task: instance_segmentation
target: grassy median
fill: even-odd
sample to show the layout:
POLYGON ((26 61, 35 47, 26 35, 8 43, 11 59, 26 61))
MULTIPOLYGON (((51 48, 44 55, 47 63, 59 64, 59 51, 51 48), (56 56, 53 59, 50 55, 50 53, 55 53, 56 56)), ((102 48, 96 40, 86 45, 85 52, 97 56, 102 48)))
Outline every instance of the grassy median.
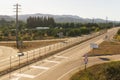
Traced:
POLYGON ((89 52, 88 55, 91 56, 95 56, 108 55, 113 55, 120 54, 120 43, 116 42, 105 41, 100 44, 98 49, 94 49, 89 52))
POLYGON ((91 67, 89 67, 86 71, 84 70, 79 72, 72 76, 73 77, 69 80, 120 80, 120 61, 115 61, 117 62, 113 62, 101 64, 95 65, 91 67))

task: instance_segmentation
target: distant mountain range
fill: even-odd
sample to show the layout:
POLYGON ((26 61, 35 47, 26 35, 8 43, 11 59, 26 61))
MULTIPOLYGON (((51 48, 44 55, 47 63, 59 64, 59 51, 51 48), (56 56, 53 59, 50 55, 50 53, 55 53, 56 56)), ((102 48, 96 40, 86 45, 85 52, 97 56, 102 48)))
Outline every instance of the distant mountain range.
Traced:
MULTIPOLYGON (((89 23, 93 22, 93 20, 93 19, 85 18, 80 17, 75 15, 56 15, 46 14, 42 14, 38 13, 36 14, 31 14, 19 15, 19 20, 26 21, 28 17, 31 17, 29 16, 34 17, 36 16, 37 18, 38 16, 41 17, 53 17, 55 20, 55 22, 60 23, 73 22, 79 23, 77 22, 84 23, 89 23)), ((6 21, 15 20, 15 15, 11 16, 5 15, 0 15, 0 20, 3 19, 8 20, 6 21)), ((103 19, 95 18, 97 19, 94 19, 95 24, 96 23, 104 23, 107 21, 103 19)), ((108 21, 111 22, 113 21, 108 21)))

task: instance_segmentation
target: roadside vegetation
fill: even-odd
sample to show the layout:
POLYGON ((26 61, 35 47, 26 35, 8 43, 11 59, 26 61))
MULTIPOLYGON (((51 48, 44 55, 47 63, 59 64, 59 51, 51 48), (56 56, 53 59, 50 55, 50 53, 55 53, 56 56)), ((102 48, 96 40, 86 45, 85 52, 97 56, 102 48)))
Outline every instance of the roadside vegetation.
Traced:
MULTIPOLYGON (((85 70, 80 71, 72 76, 70 80, 120 80, 120 61, 115 61, 114 62, 104 63, 102 64, 98 64, 88 68, 85 70)), ((115 42, 105 41, 103 42, 99 45, 99 48, 91 50, 88 54, 88 56, 98 56, 113 55, 120 54, 120 43, 118 42, 113 41, 115 42)), ((114 38, 118 40, 119 40, 118 36, 120 36, 120 29, 115 36, 114 38)))
POLYGON ((120 39, 120 28, 117 33, 114 37, 114 41, 106 41, 102 42, 99 46, 100 47, 96 49, 92 49, 88 54, 90 56, 96 56, 109 55, 113 55, 120 54, 120 41, 119 43, 120 39))
POLYGON ((116 42, 113 42, 105 41, 100 44, 98 49, 94 49, 89 52, 88 55, 91 56, 101 56, 104 55, 102 56, 107 55, 113 55, 120 54, 120 43, 116 42))
POLYGON ((120 80, 120 61, 115 61, 117 62, 113 62, 101 64, 95 65, 91 67, 87 68, 86 72, 85 70, 83 70, 81 71, 72 76, 73 77, 69 80, 120 80))
MULTIPOLYGON (((87 34, 108 28, 111 28, 113 24, 112 22, 105 24, 107 23, 56 23, 54 19, 51 17, 29 17, 26 22, 20 21, 19 20, 19 24, 18 28, 19 30, 18 34, 19 40, 37 40, 46 39, 57 38, 62 37, 60 38, 69 37, 74 37, 82 35, 87 34), (49 29, 40 29, 37 27, 49 27, 49 29)), ((15 35, 16 37, 16 32, 15 21, 7 21, 3 19, 1 19, 0 22, 0 41, 13 41, 16 39, 15 35)), ((119 24, 116 24, 116 26, 119 26, 119 24)))
MULTIPOLYGON (((18 29, 19 29, 18 34, 18 41, 23 43, 22 46, 23 49, 30 49, 31 45, 35 47, 36 48, 34 45, 34 44, 28 43, 24 43, 24 41, 40 40, 51 39, 59 38, 74 37, 83 35, 88 34, 102 30, 103 30, 104 33, 104 29, 106 32, 106 29, 113 27, 113 23, 112 22, 106 23, 108 24, 104 23, 56 23, 54 19, 55 18, 49 17, 29 17, 26 22, 20 21, 19 20, 18 29), (50 29, 39 29, 39 27, 47 27, 50 29)), ((6 21, 5 19, 1 19, 0 22, 0 41, 15 41, 16 39, 16 32, 15 21, 6 21)), ((16 47, 16 44, 10 44, 8 45, 16 47)), ((0 43, 0 46, 6 45, 8 43, 4 44, 0 43)), ((119 26, 120 24, 116 24, 116 26, 119 26)), ((37 42, 37 44, 35 43, 37 46, 38 44, 37 42)), ((40 43, 40 45, 44 45, 42 44, 40 43)))
POLYGON ((120 41, 120 28, 117 33, 114 37, 114 38, 116 41, 120 41))

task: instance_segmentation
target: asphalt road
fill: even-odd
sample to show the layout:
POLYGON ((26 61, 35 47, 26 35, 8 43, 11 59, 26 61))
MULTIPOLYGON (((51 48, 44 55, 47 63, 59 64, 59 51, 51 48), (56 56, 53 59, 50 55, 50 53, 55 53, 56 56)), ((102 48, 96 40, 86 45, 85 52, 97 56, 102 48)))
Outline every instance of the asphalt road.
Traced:
MULTIPOLYGON (((57 50, 62 48, 66 48, 65 47, 81 41, 85 40, 94 36, 98 35, 100 33, 92 33, 94 34, 87 35, 81 36, 83 37, 78 37, 68 38, 66 41, 57 43, 52 45, 50 45, 40 48, 25 52, 24 51, 24 56, 23 56, 19 58, 17 55, 17 54, 10 52, 6 53, 8 54, 4 53, 2 54, 6 54, 0 58, 0 64, 1 62, 0 66, 0 68, 1 66, 0 71, 2 71, 11 67, 10 66, 12 67, 21 64, 19 63, 24 63, 22 62, 26 63, 31 60, 36 58, 40 56, 42 56, 49 53, 57 50), (14 55, 11 55, 12 54, 14 55)), ((7 51, 9 50, 5 50, 5 49, 2 51, 7 51)))
MULTIPOLYGON (((89 40, 78 45, 63 51, 46 59, 42 60, 21 69, 15 71, 10 74, 5 75, 0 78, 0 80, 68 80, 69 78, 72 74, 73 73, 69 73, 75 70, 80 67, 81 68, 85 67, 84 66, 83 55, 91 50, 90 45, 90 43, 95 43, 100 44, 104 39, 107 34, 109 37, 110 38, 116 33, 117 29, 115 28, 113 29, 108 31, 107 33, 97 37, 89 40)), ((94 59, 89 59, 89 63, 90 62, 88 66, 98 63, 100 63, 104 61, 98 58, 92 58, 94 59)))

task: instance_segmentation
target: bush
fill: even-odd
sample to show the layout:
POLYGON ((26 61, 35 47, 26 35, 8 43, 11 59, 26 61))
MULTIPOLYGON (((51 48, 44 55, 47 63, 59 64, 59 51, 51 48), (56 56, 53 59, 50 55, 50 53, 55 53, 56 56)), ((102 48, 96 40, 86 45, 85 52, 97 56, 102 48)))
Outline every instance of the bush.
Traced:
POLYGON ((119 36, 120 34, 120 28, 117 33, 119 36))
POLYGON ((72 76, 71 80, 120 80, 120 61, 116 61, 118 62, 113 62, 101 64, 95 65, 87 69, 87 71, 83 71, 85 70, 79 72, 72 76))

